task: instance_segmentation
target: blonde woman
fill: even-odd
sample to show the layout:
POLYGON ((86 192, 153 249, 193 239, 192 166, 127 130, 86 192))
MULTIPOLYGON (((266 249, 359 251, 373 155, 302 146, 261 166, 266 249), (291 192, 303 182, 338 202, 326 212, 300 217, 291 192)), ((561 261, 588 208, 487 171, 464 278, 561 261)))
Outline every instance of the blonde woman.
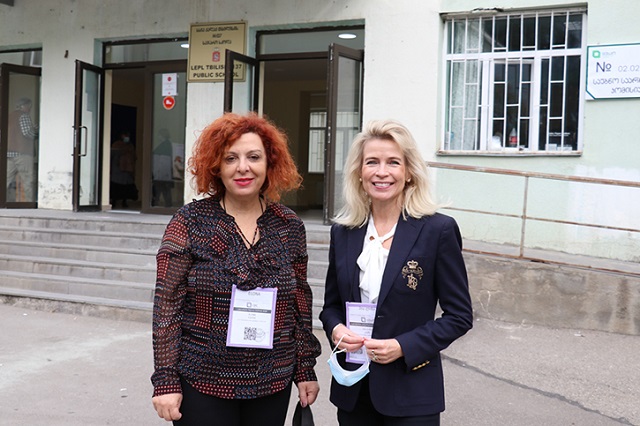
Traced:
POLYGON ((444 409, 444 388, 440 352, 472 328, 472 310, 465 264, 461 253, 462 241, 455 219, 436 212, 438 206, 431 199, 426 165, 410 132, 398 121, 370 121, 352 143, 346 162, 345 205, 335 220, 332 230, 324 306, 320 316, 325 331, 335 351, 338 365, 330 363, 333 375, 330 399, 338 409, 338 420, 341 425, 439 425, 441 413, 444 409), (442 308, 442 316, 435 318, 436 304, 442 308))

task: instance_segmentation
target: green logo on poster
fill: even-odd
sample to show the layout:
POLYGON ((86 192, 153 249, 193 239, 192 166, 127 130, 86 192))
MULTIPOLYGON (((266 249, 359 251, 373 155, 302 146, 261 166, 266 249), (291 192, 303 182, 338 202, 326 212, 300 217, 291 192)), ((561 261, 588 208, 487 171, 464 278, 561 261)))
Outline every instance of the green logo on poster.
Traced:
POLYGON ((593 53, 593 57, 596 58, 600 58, 601 54, 600 56, 600 51, 596 50, 594 50, 593 53))

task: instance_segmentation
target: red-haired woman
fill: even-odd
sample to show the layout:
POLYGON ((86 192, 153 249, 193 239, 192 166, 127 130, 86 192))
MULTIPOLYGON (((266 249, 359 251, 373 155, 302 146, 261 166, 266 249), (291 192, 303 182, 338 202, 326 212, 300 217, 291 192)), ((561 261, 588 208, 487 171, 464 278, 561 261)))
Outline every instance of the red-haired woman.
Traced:
POLYGON ((168 224, 157 257, 157 277, 153 317, 153 337, 155 369, 151 379, 154 386, 153 404, 159 416, 178 425, 282 425, 286 417, 292 382, 297 385, 301 404, 305 406, 314 403, 319 390, 314 368, 321 346, 312 332, 312 295, 307 280, 306 232, 303 223, 292 210, 278 203, 281 194, 300 185, 301 179, 288 149, 286 136, 266 119, 253 114, 241 115, 228 113, 213 122, 200 135, 189 165, 199 192, 208 196, 181 207, 168 224))

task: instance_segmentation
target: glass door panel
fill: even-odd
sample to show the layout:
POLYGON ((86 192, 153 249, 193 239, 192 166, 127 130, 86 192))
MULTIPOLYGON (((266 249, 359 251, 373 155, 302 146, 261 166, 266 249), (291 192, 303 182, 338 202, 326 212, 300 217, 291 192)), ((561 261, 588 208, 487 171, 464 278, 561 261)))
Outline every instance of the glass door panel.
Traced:
POLYGON ((361 130, 362 118, 363 51, 332 44, 329 49, 328 104, 328 115, 325 166, 325 197, 323 217, 325 224, 330 221, 344 204, 342 194, 344 174, 344 166, 347 154, 354 136, 361 130))
POLYGON ((0 200, 5 207, 26 208, 37 208, 39 128, 40 93, 40 69, 7 64, 2 64, 0 72, 2 77, 2 128, 7 130, 0 133, 2 140, 0 153, 7 161, 2 165, 4 180, 1 192, 2 196, 0 200))
POLYGON ((174 211, 184 204, 185 148, 186 106, 186 96, 187 92, 186 73, 169 70, 161 72, 151 70, 153 84, 152 93, 152 104, 149 108, 152 112, 150 133, 151 137, 151 186, 151 200, 150 205, 152 209, 167 209, 166 213, 174 211))
POLYGON ((101 180, 100 173, 102 136, 102 104, 103 78, 104 74, 102 69, 80 61, 76 61, 76 83, 75 104, 74 139, 73 196, 73 203, 74 211, 89 210, 98 210, 100 206, 100 190, 101 180))
POLYGON ((224 112, 234 112, 240 114, 244 114, 250 111, 258 111, 259 75, 259 63, 255 58, 249 57, 226 49, 225 70, 225 85, 224 108, 224 112))

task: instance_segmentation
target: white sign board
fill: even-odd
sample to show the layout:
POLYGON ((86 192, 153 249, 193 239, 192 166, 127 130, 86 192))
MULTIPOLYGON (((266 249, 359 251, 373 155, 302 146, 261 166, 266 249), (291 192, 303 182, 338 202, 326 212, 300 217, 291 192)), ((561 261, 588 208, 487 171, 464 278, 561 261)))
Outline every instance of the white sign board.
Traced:
POLYGON ((596 45, 587 47, 587 80, 586 85, 587 99, 636 98, 640 97, 640 42, 639 44, 611 45, 596 45))

